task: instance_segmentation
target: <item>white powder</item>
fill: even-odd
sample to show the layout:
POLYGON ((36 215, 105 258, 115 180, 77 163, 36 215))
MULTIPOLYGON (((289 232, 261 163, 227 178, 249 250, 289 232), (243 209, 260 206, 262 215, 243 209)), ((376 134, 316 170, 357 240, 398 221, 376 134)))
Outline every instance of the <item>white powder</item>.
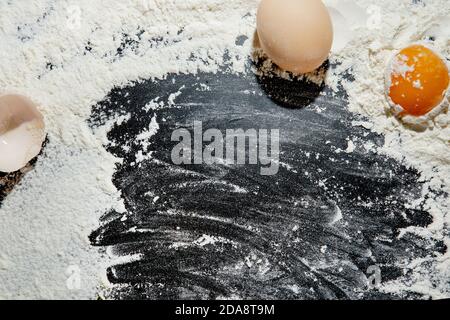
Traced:
POLYGON ((347 149, 344 151, 347 153, 351 153, 355 150, 355 146, 353 141, 349 140, 348 143, 347 149))
POLYGON ((413 87, 418 89, 422 89, 423 91, 423 87, 422 84, 420 80, 417 80, 413 82, 413 87))
POLYGON ((412 72, 415 70, 414 65, 410 66, 407 63, 408 59, 409 58, 403 55, 399 55, 394 59, 392 67, 392 73, 395 75, 399 75, 403 78, 406 79, 406 75, 408 72, 412 72))
MULTIPOLYGON (((107 254, 103 260, 97 250, 90 247, 87 238, 98 222, 99 214, 112 207, 120 212, 124 210, 120 195, 110 181, 118 160, 105 151, 106 132, 114 122, 127 120, 122 114, 104 127, 92 131, 87 124, 92 105, 103 99, 112 88, 137 80, 163 77, 168 73, 216 72, 224 62, 224 54, 227 50, 231 59, 230 70, 235 73, 244 72, 247 57, 251 54, 258 0, 50 0, 22 1, 0 1, 0 93, 19 93, 27 95, 40 104, 47 123, 49 143, 36 166, 7 197, 0 209, 0 298, 95 298, 98 286, 109 285, 104 280, 105 265, 111 264, 107 254), (79 289, 70 290, 66 283, 72 266, 79 268, 82 283, 79 289), (123 47, 120 56, 116 54, 126 35, 136 44, 123 47), (162 36, 166 41, 166 45, 152 45, 151 39, 162 36), (235 45, 236 38, 242 34, 248 37, 241 47, 235 45)), ((353 39, 344 39, 349 44, 335 51, 331 59, 341 64, 327 74, 326 83, 334 89, 340 82, 350 95, 350 111, 369 117, 355 124, 385 135, 386 145, 379 151, 418 169, 425 180, 423 198, 429 193, 429 189, 450 192, 450 139, 449 116, 446 111, 429 123, 430 129, 420 133, 409 129, 388 113, 389 108, 384 95, 384 78, 385 66, 395 50, 430 33, 443 34, 441 25, 446 23, 450 8, 446 0, 425 1, 426 5, 412 5, 409 0, 377 2, 382 16, 377 18, 377 7, 371 5, 372 1, 356 1, 369 18, 366 26, 360 21, 351 26, 353 39), (355 78, 354 82, 342 81, 342 74, 348 70, 355 78)), ((415 291, 435 297, 450 296, 448 285, 450 254, 435 258, 430 255, 432 270, 421 261, 414 262, 414 278, 408 282, 400 280, 384 286, 385 291, 415 291), (429 283, 437 281, 439 285, 435 288, 429 283)), ((426 208, 435 218, 430 228, 412 228, 404 231, 441 239, 448 245, 449 201, 445 195, 426 199, 426 208)), ((444 56, 449 57, 448 37, 437 37, 435 44, 444 56)), ((144 157, 149 137, 158 129, 156 122, 142 135, 144 157)), ((157 101, 153 101, 149 108, 164 107, 157 101)), ((352 3, 350 12, 362 13, 352 3)), ((348 153, 354 148, 349 140, 348 153)), ((314 80, 319 81, 324 77, 319 74, 314 80)))
POLYGON ((159 129, 159 125, 157 122, 156 117, 155 115, 152 119, 148 129, 140 133, 136 138, 137 142, 140 143, 142 150, 140 150, 136 158, 136 163, 140 163, 145 160, 150 158, 151 157, 151 153, 147 153, 150 143, 149 141, 152 136, 156 134, 159 129), (143 152, 148 154, 144 156, 143 152))
POLYGON ((251 34, 253 30, 257 1, 240 0, 226 1, 185 0, 181 1, 154 0, 63 0, 55 1, 47 0, 25 1, 0 1, 0 93, 23 93, 39 103, 46 120, 49 142, 35 169, 29 173, 5 200, 0 210, 0 298, 94 298, 104 276, 105 266, 111 262, 99 260, 100 254, 88 244, 88 235, 97 226, 100 215, 111 207, 123 212, 120 196, 111 181, 117 159, 104 150, 106 132, 113 122, 93 132, 87 124, 92 105, 103 99, 113 87, 125 85, 132 80, 163 76, 170 72, 217 71, 223 63, 225 50, 234 51, 231 65, 234 72, 243 71, 252 41, 247 41, 243 46, 235 47, 235 39, 242 34, 251 34), (124 48, 120 56, 115 55, 126 33, 134 41, 141 30, 147 31, 140 35, 140 46, 124 48), (69 289, 66 283, 73 266, 80 268, 81 287, 69 289), (163 35, 168 45, 152 46, 150 40, 163 35))

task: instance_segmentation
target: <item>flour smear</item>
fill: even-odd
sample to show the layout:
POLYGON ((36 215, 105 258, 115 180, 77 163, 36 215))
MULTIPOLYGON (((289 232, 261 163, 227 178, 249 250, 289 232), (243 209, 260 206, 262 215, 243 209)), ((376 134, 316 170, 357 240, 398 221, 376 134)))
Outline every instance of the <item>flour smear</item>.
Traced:
MULTIPOLYGON (((116 165, 121 161, 105 151, 106 133, 115 121, 123 121, 123 115, 110 119, 104 127, 92 129, 87 125, 92 106, 104 99, 110 90, 141 79, 162 78, 169 73, 217 72, 226 62, 230 73, 244 72, 253 49, 257 0, 46 0, 26 1, 14 0, 0 2, 0 94, 19 93, 28 96, 37 103, 45 118, 48 131, 48 144, 33 169, 29 171, 2 203, 0 210, 0 299, 33 298, 58 299, 95 298, 108 283, 105 277, 105 268, 116 257, 89 246, 88 235, 97 226, 100 215, 108 209, 125 211, 120 194, 111 181, 116 165), (243 45, 236 45, 236 38, 246 36, 243 45)), ((386 136, 385 146, 377 152, 389 155, 418 170, 424 182, 423 198, 410 206, 424 205, 435 219, 430 227, 403 230, 401 235, 410 232, 439 239, 449 246, 450 204, 446 193, 450 192, 450 117, 447 110, 429 122, 424 130, 414 131, 389 114, 389 107, 384 96, 384 73, 386 64, 396 50, 407 44, 433 36, 435 46, 444 57, 449 57, 448 21, 450 6, 447 0, 411 1, 378 1, 375 7, 371 1, 325 1, 352 16, 345 23, 345 14, 340 15, 339 29, 351 30, 350 37, 341 38, 330 59, 337 66, 328 71, 326 82, 332 89, 341 83, 349 94, 349 109, 365 118, 355 123, 386 136), (356 81, 342 81, 344 72, 352 74, 356 81)), ((416 292, 435 298, 449 297, 450 256, 430 254, 429 259, 410 262, 404 268, 414 270, 412 277, 385 284, 380 290, 397 293, 416 292)), ((148 137, 150 130, 141 137, 148 137)))

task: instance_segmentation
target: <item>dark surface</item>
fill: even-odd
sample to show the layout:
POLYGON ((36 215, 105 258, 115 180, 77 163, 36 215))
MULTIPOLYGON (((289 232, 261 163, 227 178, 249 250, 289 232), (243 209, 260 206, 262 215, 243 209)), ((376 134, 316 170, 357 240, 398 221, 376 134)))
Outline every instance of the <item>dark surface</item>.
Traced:
POLYGON ((40 157, 48 142, 48 138, 43 142, 42 150, 38 156, 30 161, 27 166, 15 172, 10 173, 6 173, 0 172, 0 208, 3 201, 14 188, 30 170, 34 170, 33 169, 38 157, 40 157))
POLYGON ((170 75, 164 80, 148 81, 112 91, 105 101, 94 107, 91 123, 94 127, 112 116, 130 113, 131 119, 111 129, 109 151, 125 160, 114 175, 114 183, 124 196, 127 212, 127 221, 118 212, 107 212, 102 219, 102 227, 91 234, 92 245, 104 247, 111 246, 120 257, 140 253, 143 257, 137 261, 111 266, 108 270, 109 281, 118 285, 110 292, 114 298, 162 299, 197 298, 310 299, 325 298, 398 298, 367 287, 367 268, 377 264, 381 269, 383 282, 411 273, 396 266, 398 262, 427 255, 430 251, 445 251, 442 243, 432 243, 408 234, 397 240, 398 228, 429 225, 431 218, 427 212, 408 209, 407 205, 420 194, 421 185, 416 172, 407 169, 397 162, 365 150, 362 145, 368 141, 381 146, 383 139, 351 124, 355 117, 346 110, 346 94, 342 91, 333 98, 329 89, 297 80, 293 81, 272 77, 258 77, 249 69, 245 74, 235 75, 227 73, 188 75, 170 75), (169 156, 175 143, 170 140, 173 129, 191 128, 194 120, 203 121, 204 130, 211 128, 225 129, 242 128, 281 129, 281 162, 285 164, 276 176, 260 176, 258 166, 195 165, 189 166, 174 166, 169 156), (152 158, 135 165, 135 154, 143 147, 135 138, 148 127, 154 115, 161 127, 151 139, 148 152, 153 152, 152 158), (181 93, 175 100, 175 106, 146 111, 143 106, 156 98, 168 105, 169 96, 181 89, 181 93), (206 234, 221 239, 213 244, 199 245, 197 240, 206 234), (354 153, 336 152, 337 148, 346 150, 348 137, 358 145, 354 153), (207 84, 211 89, 204 92, 199 84, 207 84), (343 218, 336 221, 340 211, 343 218), (123 145, 131 148, 124 152, 123 145))

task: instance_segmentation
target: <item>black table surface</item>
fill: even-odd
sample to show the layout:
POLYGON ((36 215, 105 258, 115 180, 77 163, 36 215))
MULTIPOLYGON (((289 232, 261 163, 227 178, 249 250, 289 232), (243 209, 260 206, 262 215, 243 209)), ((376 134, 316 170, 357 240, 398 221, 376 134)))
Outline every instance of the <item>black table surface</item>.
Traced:
MULTIPOLYGON (((259 67, 249 63, 248 71, 236 75, 224 69, 217 73, 169 75, 164 80, 149 80, 114 89, 104 100, 93 108, 90 124, 95 127, 116 116, 130 114, 130 119, 114 126, 107 136, 111 142, 107 147, 110 152, 125 160, 117 168, 113 181, 122 194, 127 210, 127 220, 116 211, 106 212, 101 219, 101 227, 89 236, 92 246, 109 247, 119 256, 140 254, 142 259, 108 267, 108 279, 115 285, 110 294, 117 299, 205 299, 216 298, 271 299, 420 298, 416 293, 388 294, 370 284, 371 272, 379 268, 382 284, 391 280, 406 278, 415 271, 398 267, 399 263, 447 250, 442 242, 423 239, 410 233, 398 238, 400 228, 411 226, 426 226, 432 222, 430 214, 423 210, 409 209, 409 203, 420 196, 422 184, 417 173, 394 160, 365 149, 364 144, 370 142, 377 146, 383 145, 383 137, 374 134, 361 127, 352 126, 352 121, 362 119, 346 110, 347 96, 342 88, 335 94, 330 88, 295 79, 287 80, 273 75, 259 76, 254 69, 259 67), (258 165, 173 165, 170 152, 176 143, 171 141, 172 131, 181 128, 192 130, 194 121, 202 121, 204 129, 280 129, 280 167, 277 175, 261 176, 258 165), (149 140, 151 156, 137 165, 136 154, 143 147, 137 136, 148 127, 155 116, 160 130, 149 140), (155 99, 168 107, 149 110, 144 106, 155 99), (357 146, 352 153, 338 152, 347 148, 349 138, 357 146), (215 238, 216 242, 203 244, 197 241, 205 235, 215 238), (173 105, 168 102, 178 92, 173 105)), ((0 185, 1 196, 5 196, 7 187, 0 185)), ((17 178, 17 174, 5 176, 12 182, 17 178)))

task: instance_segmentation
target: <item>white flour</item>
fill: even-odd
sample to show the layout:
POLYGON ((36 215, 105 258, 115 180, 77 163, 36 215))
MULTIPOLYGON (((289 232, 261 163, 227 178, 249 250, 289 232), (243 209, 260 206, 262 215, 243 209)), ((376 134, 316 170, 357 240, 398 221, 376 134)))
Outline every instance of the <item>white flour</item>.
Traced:
MULTIPOLYGON (((352 83, 344 82, 343 84, 349 95, 350 107, 351 111, 367 116, 371 119, 371 130, 385 135, 385 145, 379 152, 391 156, 420 171, 422 175, 422 180, 426 182, 423 187, 423 199, 417 199, 417 203, 411 203, 412 208, 425 199, 425 209, 433 215, 434 223, 426 229, 420 228, 411 228, 403 231, 402 235, 406 232, 415 232, 425 237, 434 236, 444 241, 446 245, 450 245, 449 233, 450 217, 450 201, 448 197, 450 193, 450 115, 447 108, 438 117, 428 123, 428 130, 418 132, 407 127, 388 112, 390 107, 384 95, 384 79, 385 69, 394 52, 411 43, 425 40, 427 36, 434 36, 436 40, 434 46, 446 58, 450 58, 450 40, 448 33, 450 22, 450 6, 447 1, 424 1, 425 5, 414 5, 408 1, 384 1, 379 4, 382 9, 382 23, 378 26, 374 25, 368 30, 360 30, 358 38, 342 52, 342 58, 336 56, 337 60, 349 61, 352 65, 353 71, 356 81, 352 83), (447 195, 424 197, 431 192, 444 191, 447 195)), ((450 274, 450 256, 448 252, 445 256, 439 257, 430 266, 429 261, 435 259, 431 253, 428 261, 416 261, 414 267, 414 280, 407 282, 398 281, 384 286, 386 291, 396 292, 403 290, 427 294, 435 298, 450 297, 448 281, 450 274), (439 288, 431 288, 430 279, 440 282, 439 288)), ((404 265, 406 270, 412 266, 404 265)), ((346 62, 339 69, 345 68, 346 62)))
MULTIPOLYGON (((246 61, 252 50, 257 0, 47 0, 25 1, 0 1, 0 93, 15 92, 27 95, 40 104, 47 123, 49 142, 36 166, 7 197, 0 209, 0 298, 94 298, 104 278, 105 265, 111 264, 106 252, 102 260, 97 250, 90 247, 86 236, 97 226, 99 215, 111 207, 123 211, 120 195, 110 181, 118 160, 103 149, 108 126, 92 131, 87 124, 92 105, 103 99, 113 87, 125 85, 131 81, 163 76, 170 72, 215 72, 223 65, 225 51, 232 57, 230 72, 244 72, 246 61), (73 270, 80 272, 80 288, 67 281, 73 270), (116 54, 124 39, 124 33, 134 42, 122 49, 120 56, 116 54), (151 45, 149 40, 161 36, 167 41, 165 45, 151 45), (248 37, 243 46, 235 46, 236 38, 242 34, 248 37)), ((424 197, 428 189, 450 191, 450 141, 449 115, 445 113, 436 119, 431 129, 419 133, 403 127, 395 118, 386 117, 383 80, 385 66, 394 49, 422 38, 425 30, 443 30, 432 24, 439 19, 446 23, 450 10, 447 0, 428 0, 426 6, 414 6, 404 1, 378 1, 383 18, 373 25, 374 11, 368 5, 373 1, 359 1, 364 12, 369 9, 370 30, 365 27, 354 30, 353 42, 333 55, 332 60, 343 63, 328 74, 327 84, 335 88, 341 79, 340 74, 351 67, 356 82, 342 82, 350 97, 350 110, 368 117, 370 121, 357 123, 387 136, 385 147, 380 151, 405 162, 421 171, 425 180, 424 197)), ((414 280, 385 285, 385 290, 398 292, 402 290, 417 291, 435 297, 450 296, 447 280, 450 275, 448 263, 450 256, 430 257, 434 270, 424 269, 422 261, 416 262, 414 280), (429 282, 432 278, 441 279, 442 285, 433 289, 429 282)), ((428 229, 404 230, 441 238, 450 246, 448 234, 449 212, 448 197, 427 199, 427 207, 436 220, 428 229)), ((437 41, 443 55, 449 57, 448 34, 444 39, 437 41)), ((154 129, 150 128, 142 134, 143 144, 154 129)), ((351 142, 346 152, 351 152, 356 146, 351 142)))

